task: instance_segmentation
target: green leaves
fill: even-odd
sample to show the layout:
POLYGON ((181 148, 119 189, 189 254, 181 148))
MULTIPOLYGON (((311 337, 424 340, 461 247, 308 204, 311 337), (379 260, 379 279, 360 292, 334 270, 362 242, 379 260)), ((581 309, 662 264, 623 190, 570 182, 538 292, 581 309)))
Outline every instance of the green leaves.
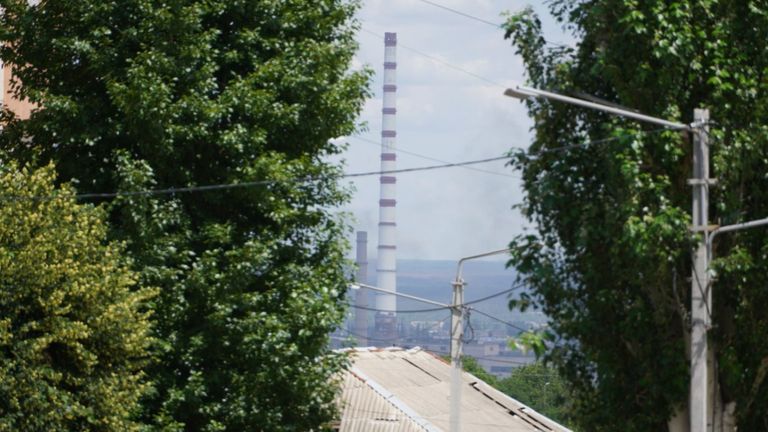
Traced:
MULTIPOLYGON (((546 358, 555 363, 576 391, 578 420, 588 430, 653 430, 665 428, 667 419, 686 402, 687 395, 686 334, 691 330, 688 316, 691 237, 688 231, 690 205, 691 138, 686 134, 656 131, 642 124, 559 103, 532 100, 527 104, 537 132, 529 155, 513 157, 513 165, 522 171, 526 193, 525 215, 538 226, 538 235, 514 239, 511 263, 535 289, 530 297, 510 306, 539 307, 551 317, 557 343, 549 347, 546 358)), ((719 184, 711 189, 710 220, 723 225, 766 217, 766 99, 768 84, 762 78, 768 64, 765 56, 768 21, 760 8, 746 3, 710 0, 689 2, 606 0, 550 3, 551 10, 575 35, 579 44, 572 50, 551 49, 542 42, 540 25, 529 9, 508 20, 506 31, 525 63, 532 86, 566 93, 586 93, 658 117, 690 122, 694 108, 709 108, 714 120, 710 134, 713 175, 719 184)), ((714 246, 713 321, 718 324, 710 333, 718 350, 723 402, 735 402, 739 428, 759 429, 768 403, 768 387, 758 372, 768 354, 768 344, 756 335, 766 332, 766 317, 755 312, 768 306, 764 286, 766 238, 761 229, 718 236, 714 246)))
POLYGON ((104 206, 110 224, 109 237, 124 243, 141 284, 160 288, 152 303, 159 361, 146 369, 156 389, 143 400, 142 422, 158 430, 316 430, 333 417, 334 387, 328 384, 343 362, 327 350, 327 335, 342 318, 342 294, 345 290, 345 221, 335 216, 335 207, 347 201, 349 192, 338 184, 341 168, 325 161, 342 148, 329 140, 356 131, 356 118, 366 98, 369 71, 349 71, 354 49, 356 1, 254 0, 155 0, 43 2, 34 7, 16 0, 0 0, 7 13, 0 16, 0 56, 15 65, 24 87, 17 91, 41 105, 29 120, 7 119, 0 142, 11 157, 30 163, 57 161, 57 182, 74 182, 82 193, 127 192, 104 206), (225 183, 254 183, 248 187, 170 194, 130 194, 142 190, 201 186, 225 183))
POLYGON ((521 351, 525 353, 533 351, 537 358, 543 357, 546 351, 547 347, 546 348, 547 341, 551 342, 554 340, 554 336, 545 330, 543 331, 528 331, 520 334, 509 342, 510 347, 521 351))
POLYGON ((152 340, 146 303, 156 292, 136 286, 137 275, 129 269, 120 244, 106 242, 106 227, 103 212, 95 208, 76 204, 72 187, 54 188, 55 171, 52 165, 33 171, 10 164, 0 175, 0 196, 4 197, 0 211, 0 276, 2 287, 0 298, 0 410, 0 430, 72 430, 115 431, 138 430, 139 399, 149 388, 143 369, 147 364, 152 340))

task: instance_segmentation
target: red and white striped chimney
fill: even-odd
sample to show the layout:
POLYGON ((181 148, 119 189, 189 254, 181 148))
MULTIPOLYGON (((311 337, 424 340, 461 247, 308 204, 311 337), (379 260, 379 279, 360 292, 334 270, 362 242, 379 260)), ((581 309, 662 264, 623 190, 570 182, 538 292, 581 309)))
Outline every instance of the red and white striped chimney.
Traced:
MULTIPOLYGON (((380 288, 397 292, 396 275, 396 178, 393 174, 383 174, 380 178, 380 188, 377 263, 377 284, 380 288)), ((397 38, 396 33, 387 32, 385 36, 385 52, 382 121, 382 132, 381 171, 391 171, 396 169, 396 65, 396 52, 397 38)), ((393 338, 397 337, 396 320, 396 296, 387 294, 379 294, 376 299, 376 308, 380 310, 376 318, 376 333, 383 338, 393 338)))

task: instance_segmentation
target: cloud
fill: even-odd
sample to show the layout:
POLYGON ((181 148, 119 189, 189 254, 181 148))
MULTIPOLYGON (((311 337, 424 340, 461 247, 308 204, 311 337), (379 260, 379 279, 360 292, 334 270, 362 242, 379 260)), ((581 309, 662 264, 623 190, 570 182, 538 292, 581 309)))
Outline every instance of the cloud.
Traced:
MULTIPOLYGON (((363 28, 358 37, 360 48, 353 67, 369 64, 376 73, 372 87, 375 96, 365 104, 360 120, 368 124, 369 130, 364 136, 375 143, 380 141, 383 45, 382 35, 386 31, 398 32, 398 52, 397 145, 401 149, 449 161, 470 160, 505 154, 511 147, 527 147, 531 137, 531 122, 522 103, 502 95, 505 87, 524 80, 523 64, 501 30, 416 0, 367 0, 359 13, 363 28)), ((495 175, 464 168, 454 168, 397 175, 398 257, 405 258, 452 259, 505 246, 527 223, 511 206, 523 200, 520 183, 512 169, 500 161, 475 167, 504 175, 495 175)), ((378 175, 353 180, 357 190, 351 203, 345 208, 357 218, 355 229, 369 231, 369 254, 376 255, 379 188, 378 175)), ((526 5, 522 1, 470 0, 434 0, 441 4, 495 22, 501 22, 500 13, 505 10, 518 10, 526 5)), ((349 137, 350 149, 344 156, 349 172, 376 171, 380 166, 380 147, 349 137)), ((539 5, 545 30, 556 40, 573 41, 557 29, 557 25, 539 5)), ((398 156, 398 167, 414 167, 436 164, 401 152, 398 156)))

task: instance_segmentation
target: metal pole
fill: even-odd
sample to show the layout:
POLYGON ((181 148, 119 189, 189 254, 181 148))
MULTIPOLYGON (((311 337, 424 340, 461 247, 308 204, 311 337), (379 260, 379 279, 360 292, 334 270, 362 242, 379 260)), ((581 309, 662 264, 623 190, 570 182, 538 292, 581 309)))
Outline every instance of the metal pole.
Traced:
POLYGON ((768 225, 768 218, 764 218, 762 219, 754 220, 742 223, 734 224, 732 225, 720 226, 713 230, 708 237, 707 242, 708 251, 708 255, 710 262, 712 259, 712 248, 715 237, 720 234, 730 232, 753 228, 768 225))
POLYGON ((350 284, 350 288, 354 290, 362 288, 373 290, 379 292, 388 294, 399 297, 406 298, 446 308, 451 308, 451 305, 446 304, 423 298, 393 291, 370 285, 362 283, 357 282, 350 284))
POLYGON ((453 293, 451 323, 451 377, 450 410, 450 432, 460 432, 461 428, 460 422, 461 412, 461 381, 462 367, 461 363, 463 331, 463 291, 464 282, 457 275, 457 279, 452 283, 453 293))
POLYGON ((452 283, 453 292, 451 330, 451 382, 450 405, 450 432, 460 432, 461 428, 460 419, 461 415, 461 398, 462 388, 461 384, 462 368, 461 364, 463 331, 464 294, 463 265, 465 261, 476 259, 499 254, 509 253, 511 249, 505 248, 463 258, 458 261, 456 278, 452 283))
MULTIPOLYGON (((357 342, 359 346, 366 346, 368 343, 368 313, 364 308, 368 307, 367 300, 367 292, 363 290, 357 290, 355 298, 355 304, 360 307, 355 311, 355 319, 354 324, 355 332, 358 338, 357 342)), ((356 259, 357 269, 356 280, 365 283, 368 281, 367 276, 368 263, 367 258, 367 232, 363 231, 358 231, 356 235, 356 259)))
POLYGON ((691 352, 690 375, 690 432, 707 432, 711 430, 710 405, 712 397, 709 393, 708 331, 711 326, 711 293, 708 274, 708 204, 709 186, 712 182, 709 178, 709 152, 707 123, 709 119, 709 112, 705 109, 696 109, 694 113, 694 124, 702 125, 694 129, 693 176, 691 182, 693 189, 692 216, 693 232, 701 235, 693 255, 693 264, 691 286, 691 352))
MULTIPOLYGON (((708 217, 709 186, 715 182, 709 178, 709 154, 708 133, 709 111, 705 109, 695 109, 694 114, 694 122, 690 125, 665 120, 626 110, 562 95, 538 89, 518 85, 505 91, 505 95, 522 99, 533 97, 539 97, 585 107, 664 126, 675 129, 692 131, 694 136, 693 165, 693 178, 688 182, 693 186, 692 219, 692 232, 702 235, 693 254, 691 309, 691 344, 689 414, 691 432, 709 432, 712 422, 710 408, 714 399, 714 385, 710 386, 712 380, 708 360, 713 357, 709 351, 707 331, 711 328, 711 293, 708 274, 709 251, 710 247, 708 217)), ((762 225, 762 221, 755 221, 734 229, 747 228, 762 225)), ((728 231, 723 229, 718 232, 728 231)))
POLYGON ((508 96, 520 99, 526 99, 529 97, 542 97, 547 99, 560 101, 568 104, 580 106, 605 112, 620 116, 663 126, 677 130, 691 130, 691 126, 678 122, 670 121, 628 110, 597 103, 563 95, 539 89, 519 85, 515 87, 506 89, 504 94, 508 96))

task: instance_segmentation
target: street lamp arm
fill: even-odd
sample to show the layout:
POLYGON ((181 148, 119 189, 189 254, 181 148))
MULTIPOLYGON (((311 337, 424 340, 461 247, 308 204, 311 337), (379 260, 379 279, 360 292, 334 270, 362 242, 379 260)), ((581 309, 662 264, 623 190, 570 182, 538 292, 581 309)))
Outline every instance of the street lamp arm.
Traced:
POLYGON ((355 289, 364 288, 380 292, 414 300, 438 306, 447 308, 451 308, 453 306, 446 304, 442 303, 419 297, 397 292, 357 282, 355 282, 350 285, 350 289, 355 289))
POLYGON ((464 262, 471 260, 510 252, 512 249, 507 248, 475 255, 462 258, 458 261, 457 267, 457 271, 455 283, 461 283, 462 279, 463 266, 464 262))
MULTIPOLYGON (((707 332, 710 327, 711 315, 710 316, 711 290, 703 290, 702 286, 709 288, 709 275, 707 271, 711 257, 712 239, 719 233, 768 224, 768 219, 764 219, 720 228, 698 240, 696 247, 692 252, 691 309, 691 322, 697 324, 692 326, 690 333, 691 356, 690 361, 689 424, 691 432, 706 432, 714 422, 712 406, 713 389, 708 362, 709 349, 707 332)), ((709 195, 708 186, 713 182, 709 177, 709 138, 708 133, 709 113, 707 109, 694 109, 694 120, 690 125, 645 115, 629 110, 520 85, 516 85, 503 93, 507 96, 522 99, 533 97, 544 98, 600 111, 644 122, 661 125, 667 128, 692 132, 693 138, 693 177, 690 183, 693 187, 692 208, 692 222, 695 227, 708 227, 709 195)), ((463 284, 458 278, 455 287, 461 288, 463 284)))
POLYGON ((710 237, 710 241, 717 235, 721 233, 729 232, 761 226, 768 225, 768 218, 760 219, 737 224, 721 226, 716 229, 711 233, 710 237))
POLYGON ((768 218, 764 218, 751 221, 736 224, 721 226, 712 231, 707 238, 707 246, 708 256, 712 257, 711 256, 711 252, 714 239, 718 234, 724 233, 757 227, 761 226, 768 225, 768 218))
POLYGON ((450 413, 450 432, 461 432, 461 362, 462 350, 464 297, 463 294, 464 282, 462 277, 463 265, 466 261, 494 255, 509 253, 511 249, 505 248, 462 258, 458 261, 457 268, 456 278, 452 285, 453 298, 452 302, 451 329, 451 368, 450 413))
POLYGON ((628 110, 614 107, 564 95, 520 85, 508 89, 503 93, 508 96, 520 99, 526 99, 530 97, 540 97, 605 112, 624 117, 630 118, 649 123, 656 124, 677 130, 684 130, 689 131, 693 130, 692 126, 677 122, 670 121, 654 117, 628 110))

